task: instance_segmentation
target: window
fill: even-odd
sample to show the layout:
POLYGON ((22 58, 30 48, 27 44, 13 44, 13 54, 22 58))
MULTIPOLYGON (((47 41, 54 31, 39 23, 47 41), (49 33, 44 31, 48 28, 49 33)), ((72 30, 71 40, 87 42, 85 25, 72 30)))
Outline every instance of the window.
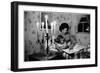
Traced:
POLYGON ((83 17, 82 16, 78 25, 78 32, 88 32, 89 34, 90 30, 90 15, 87 15, 83 17))

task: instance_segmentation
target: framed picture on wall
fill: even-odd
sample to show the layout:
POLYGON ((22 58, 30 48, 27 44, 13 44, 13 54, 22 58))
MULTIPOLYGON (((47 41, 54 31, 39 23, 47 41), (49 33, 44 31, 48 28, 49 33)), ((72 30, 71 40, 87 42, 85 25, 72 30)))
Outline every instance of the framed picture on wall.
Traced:
POLYGON ((97 66, 97 8, 98 7, 94 6, 72 5, 58 4, 40 3, 26 2, 12 2, 11 5, 11 70, 14 71, 23 71, 38 70, 57 69, 71 68, 84 67, 92 67, 97 66))

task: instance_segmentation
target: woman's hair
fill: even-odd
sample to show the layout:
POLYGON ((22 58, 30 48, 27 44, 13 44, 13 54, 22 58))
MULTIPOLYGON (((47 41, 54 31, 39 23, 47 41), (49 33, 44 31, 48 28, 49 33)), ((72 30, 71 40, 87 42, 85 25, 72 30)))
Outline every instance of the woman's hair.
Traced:
POLYGON ((66 23, 62 23, 59 28, 59 29, 61 33, 63 29, 64 30, 66 27, 68 32, 69 28, 69 25, 66 23))

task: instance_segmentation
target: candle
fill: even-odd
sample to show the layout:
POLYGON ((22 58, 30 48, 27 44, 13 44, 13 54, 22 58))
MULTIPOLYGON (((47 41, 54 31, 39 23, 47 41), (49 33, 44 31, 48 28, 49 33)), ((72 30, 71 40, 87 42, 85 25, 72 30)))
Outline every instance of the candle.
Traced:
POLYGON ((42 35, 44 32, 44 22, 40 23, 42 24, 42 35))
POLYGON ((54 40, 55 38, 54 34, 55 26, 55 22, 51 22, 51 30, 52 38, 51 36, 52 40, 52 44, 54 44, 54 40))
POLYGON ((39 43, 39 22, 36 23, 37 29, 37 40, 39 43))
POLYGON ((47 21, 48 19, 48 15, 45 15, 46 27, 46 31, 48 34, 48 25, 47 21))
POLYGON ((53 34, 53 22, 51 22, 51 34, 53 34))
POLYGON ((56 29, 56 21, 53 22, 53 27, 54 33, 55 35, 56 29))
POLYGON ((40 23, 42 24, 42 30, 44 30, 44 22, 40 23))
POLYGON ((39 22, 36 23, 37 27, 37 32, 39 32, 39 22))
POLYGON ((52 35, 52 42, 54 45, 54 41, 55 37, 56 36, 52 35))

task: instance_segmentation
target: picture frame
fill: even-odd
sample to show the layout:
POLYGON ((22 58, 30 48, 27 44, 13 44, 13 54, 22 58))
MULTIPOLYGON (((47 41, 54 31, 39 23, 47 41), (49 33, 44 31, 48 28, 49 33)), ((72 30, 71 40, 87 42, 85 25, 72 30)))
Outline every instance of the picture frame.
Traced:
MULTIPOLYGON (((36 3, 36 2, 18 2, 18 1, 11 2, 11 70, 16 72, 16 71, 35 71, 35 70, 65 69, 66 68, 96 67, 97 66, 97 6, 85 6, 85 5, 69 5, 69 4, 51 4, 51 3, 36 3), (69 54, 68 53, 71 53, 72 54, 71 52, 68 52, 69 50, 66 50, 66 51, 63 50, 64 53, 62 53, 62 50, 60 50, 61 55, 64 55, 64 57, 68 54, 68 56, 66 57, 66 59, 61 59, 59 60, 54 58, 54 60, 51 60, 54 56, 51 57, 51 56, 49 57, 49 55, 48 54, 50 53, 50 49, 48 49, 49 48, 48 42, 50 41, 46 39, 49 39, 49 37, 51 37, 49 33, 54 33, 52 34, 52 37, 54 34, 55 36, 58 35, 59 32, 56 31, 59 29, 60 30, 60 24, 66 24, 67 21, 69 26, 69 29, 71 29, 68 31, 71 35, 75 35, 76 37, 80 37, 78 39, 75 40, 80 40, 80 42, 87 45, 86 43, 88 42, 89 45, 89 52, 86 52, 86 53, 83 52, 81 51, 81 53, 80 52, 78 54, 79 57, 75 58, 77 55, 76 56, 74 52, 77 52, 72 50, 73 53, 74 53, 74 57, 71 56, 69 56, 69 54), (45 36, 43 38, 45 38, 45 40, 47 40, 47 46, 44 46, 43 41, 42 44, 44 46, 44 48, 47 47, 46 49, 46 57, 37 57, 37 54, 33 55, 35 53, 39 51, 37 47, 41 45, 36 46, 37 45, 37 42, 40 42, 40 38, 37 37, 40 36, 40 34, 42 33, 42 30, 44 30, 45 33, 45 36), (53 27, 51 26, 52 24, 52 21, 57 21, 53 23, 57 26, 54 26, 53 27), (84 39, 82 40, 82 37, 85 38, 86 40, 84 41, 84 39), (74 27, 74 24, 76 24, 77 27, 74 27), (44 27, 42 27, 42 24, 44 24, 44 27), (35 44, 34 44, 34 40, 36 40, 35 44), (33 51, 34 49, 36 49, 36 51, 33 51), (35 60, 35 59, 39 59, 39 61, 38 60, 35 60), (53 28, 55 29, 52 31, 53 28), (37 38, 34 38, 36 36, 37 38), (36 40, 38 38, 39 40, 36 40), (75 31, 76 28, 77 30, 75 31), (63 19, 65 19, 64 21, 63 19), (44 23, 42 23, 43 21, 44 23), (39 24, 41 24, 41 26, 39 24), (80 25, 79 27, 78 25, 80 25), (37 36, 36 34, 38 34, 37 36), (81 40, 83 41, 81 42, 81 40), (84 54, 82 55, 82 53, 84 54), (79 54, 81 54, 80 56, 79 54), (47 15, 47 16, 44 16, 47 15), (50 28, 49 25, 50 25, 50 28), (37 28, 37 29, 34 29, 37 28), (66 55, 63 54, 66 54, 66 55), (31 44, 31 46, 30 45, 31 44)), ((56 41, 55 37, 51 39, 54 39, 54 43, 56 41)), ((58 38, 57 42, 61 38, 58 38)), ((44 54, 41 54, 39 53, 39 55, 44 55, 44 54)), ((84 48, 84 46, 80 46, 84 48)), ((56 49, 58 52, 59 50, 56 49)), ((67 26, 62 27, 63 28, 67 26)), ((58 36, 61 37, 61 36, 58 36)), ((42 50, 44 52, 45 50, 44 51, 42 50)))

